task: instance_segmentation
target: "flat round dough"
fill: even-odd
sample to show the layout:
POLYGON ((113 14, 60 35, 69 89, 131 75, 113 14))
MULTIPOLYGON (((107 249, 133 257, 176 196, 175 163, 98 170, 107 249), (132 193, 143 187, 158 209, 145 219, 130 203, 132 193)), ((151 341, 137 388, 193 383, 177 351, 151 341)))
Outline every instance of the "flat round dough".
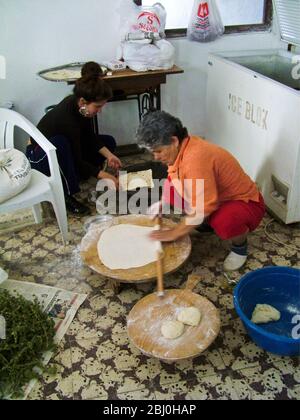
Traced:
POLYGON ((168 339, 175 339, 181 336, 184 330, 184 324, 180 322, 176 321, 166 321, 162 324, 161 328, 161 332, 164 337, 168 339))
POLYGON ((109 227, 101 235, 97 245, 98 255, 103 264, 111 270, 118 269, 127 269, 145 266, 157 260, 157 253, 162 251, 161 242, 151 240, 149 236, 154 229, 153 227, 145 227, 128 224, 120 224, 109 227))
POLYGON ((198 308, 194 307, 187 307, 187 308, 182 309, 177 318, 178 321, 183 323, 184 324, 192 326, 198 326, 200 322, 201 318, 201 314, 198 308))
POLYGON ((51 80, 60 80, 75 79, 79 79, 81 76, 81 72, 80 70, 64 69, 60 69, 58 70, 54 70, 43 74, 45 77, 51 80))

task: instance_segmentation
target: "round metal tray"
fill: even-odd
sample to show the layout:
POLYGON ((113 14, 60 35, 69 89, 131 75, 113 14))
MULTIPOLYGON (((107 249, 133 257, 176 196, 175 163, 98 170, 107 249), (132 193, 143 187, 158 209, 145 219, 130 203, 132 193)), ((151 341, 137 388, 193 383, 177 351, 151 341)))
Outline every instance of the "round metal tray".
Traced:
MULTIPOLYGON (((41 71, 37 73, 38 75, 39 76, 48 81, 57 82, 74 82, 80 78, 81 76, 81 69, 85 62, 73 62, 75 63, 71 63, 60 66, 55 67, 46 69, 41 71), (71 77, 56 78, 54 77, 46 76, 51 72, 57 72, 61 71, 65 71, 66 70, 71 70, 79 73, 75 76, 71 77)), ((101 66, 104 75, 106 74, 108 70, 105 66, 101 66)))

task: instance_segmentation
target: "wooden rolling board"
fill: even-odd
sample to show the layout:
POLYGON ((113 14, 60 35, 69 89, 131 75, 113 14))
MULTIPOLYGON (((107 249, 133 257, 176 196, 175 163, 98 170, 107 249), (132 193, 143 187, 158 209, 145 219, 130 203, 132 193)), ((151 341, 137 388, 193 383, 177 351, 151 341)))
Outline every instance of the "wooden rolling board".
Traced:
POLYGON ((175 361, 193 358, 197 356, 207 349, 215 339, 219 333, 220 329, 220 318, 219 313, 215 306, 207 299, 194 293, 191 290, 185 289, 183 290, 165 290, 164 297, 160 297, 155 293, 148 295, 137 303, 133 308, 128 316, 127 325, 128 334, 132 342, 140 351, 149 356, 158 358, 167 361, 175 361), (196 307, 201 311, 202 319, 197 327, 185 325, 183 334, 175 340, 164 338, 161 332, 161 327, 164 322, 176 320, 179 313, 182 309, 193 306, 196 307))
MULTIPOLYGON (((81 255, 83 262, 96 272, 106 277, 118 280, 118 281, 128 283, 143 282, 151 280, 156 280, 157 273, 156 268, 156 262, 147 265, 142 267, 125 270, 111 270, 103 264, 98 257, 97 244, 101 234, 101 230, 91 235, 88 231, 87 235, 83 238, 84 245, 81 250, 81 255), (90 235, 90 239, 86 236, 90 235)), ((191 239, 187 236, 175 242, 162 244, 164 253, 163 265, 164 267, 164 273, 167 274, 175 271, 183 265, 190 255, 191 251, 191 239)), ((154 226, 155 222, 150 217, 141 215, 127 215, 114 218, 113 224, 132 224, 142 226, 154 226)), ((176 225, 176 223, 168 219, 163 218, 162 227, 172 227, 176 225)))

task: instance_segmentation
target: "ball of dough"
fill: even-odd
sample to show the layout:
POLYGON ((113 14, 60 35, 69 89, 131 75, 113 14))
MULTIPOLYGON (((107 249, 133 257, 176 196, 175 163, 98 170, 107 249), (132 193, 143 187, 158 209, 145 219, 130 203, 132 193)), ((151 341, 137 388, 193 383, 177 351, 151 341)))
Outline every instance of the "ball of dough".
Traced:
POLYGON ((168 339, 175 339, 181 336, 184 330, 184 326, 181 322, 175 321, 167 321, 163 323, 161 327, 161 332, 164 337, 168 339))
POLYGON ((280 312, 275 308, 269 305, 265 304, 257 304, 253 312, 251 321, 256 324, 266 323, 280 320, 281 316, 280 312))
POLYGON ((182 309, 177 318, 178 321, 191 326, 198 326, 201 319, 201 314, 197 307, 187 307, 187 308, 182 309))

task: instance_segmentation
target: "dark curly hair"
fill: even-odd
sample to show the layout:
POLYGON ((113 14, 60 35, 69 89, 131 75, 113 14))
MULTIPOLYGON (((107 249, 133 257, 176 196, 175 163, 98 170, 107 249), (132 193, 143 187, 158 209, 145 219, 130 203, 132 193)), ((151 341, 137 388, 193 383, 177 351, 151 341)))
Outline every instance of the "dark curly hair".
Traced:
POLYGON ((97 102, 105 100, 112 98, 113 94, 112 90, 108 84, 102 80, 103 73, 99 64, 94 62, 88 62, 84 64, 81 70, 82 77, 76 81, 73 91, 77 99, 84 98, 88 102, 97 102))
POLYGON ((91 61, 87 62, 86 62, 81 69, 81 75, 82 77, 90 75, 94 75, 101 76, 103 75, 103 72, 101 67, 98 63, 91 61))

